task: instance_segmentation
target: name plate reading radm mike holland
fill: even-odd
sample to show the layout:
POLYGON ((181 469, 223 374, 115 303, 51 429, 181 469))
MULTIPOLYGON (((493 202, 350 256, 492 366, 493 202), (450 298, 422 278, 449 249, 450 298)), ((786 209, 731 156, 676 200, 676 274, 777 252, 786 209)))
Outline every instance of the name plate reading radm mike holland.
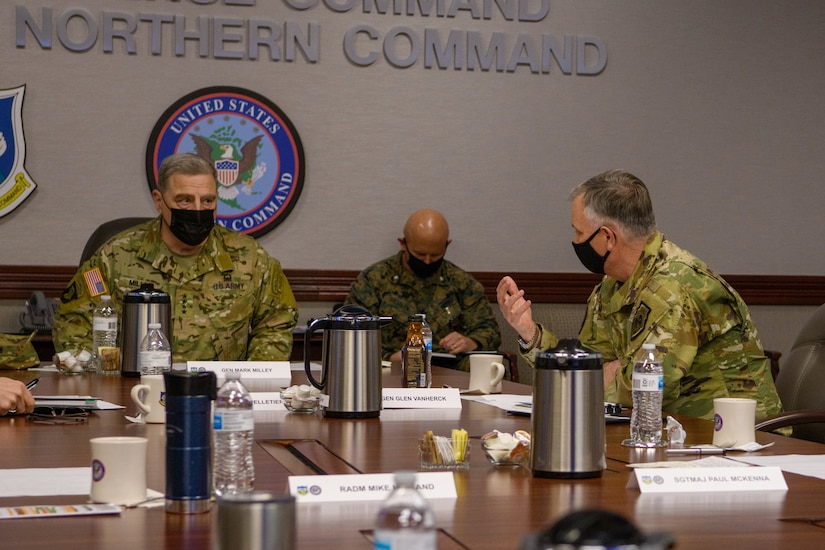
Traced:
MULTIPOLYGON (((295 497, 297 502, 332 502, 355 501, 373 501, 385 499, 394 488, 394 474, 381 473, 377 474, 292 476, 288 477, 290 493, 295 497)), ((416 474, 416 487, 426 499, 457 498, 457 493, 453 472, 420 472, 416 474)))

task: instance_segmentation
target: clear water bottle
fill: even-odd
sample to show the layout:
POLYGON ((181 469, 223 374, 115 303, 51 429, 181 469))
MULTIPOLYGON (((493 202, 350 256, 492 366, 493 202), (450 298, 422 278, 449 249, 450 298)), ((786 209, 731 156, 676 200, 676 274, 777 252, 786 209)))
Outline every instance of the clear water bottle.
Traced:
POLYGON ((142 341, 139 349, 138 360, 138 364, 141 375, 151 375, 162 374, 167 371, 171 370, 172 359, 172 355, 170 343, 161 329, 161 323, 149 323, 147 332, 142 341))
POLYGON ((427 501, 415 487, 416 472, 411 471, 395 472, 395 488, 383 503, 377 515, 374 533, 374 550, 435 550, 437 546, 437 535, 433 513, 427 501))
POLYGON ((100 347, 117 347, 118 319, 118 315, 112 304, 110 295, 102 295, 100 299, 100 303, 93 313, 93 343, 91 357, 86 370, 90 372, 96 372, 100 373, 104 372, 101 357, 99 350, 100 347))
POLYGON ((423 387, 430 388, 432 383, 432 364, 433 342, 433 337, 432 330, 426 322, 426 314, 419 314, 422 322, 422 334, 427 352, 425 362, 425 373, 421 373, 425 376, 425 382, 418 387, 423 387))
POLYGON ((645 343, 635 357, 632 375, 632 394, 633 406, 631 415, 630 438, 622 442, 623 445, 638 447, 656 447, 667 446, 662 437, 662 404, 664 383, 663 360, 663 353, 658 350, 654 344, 645 343))
POLYGON ((253 404, 251 396, 240 380, 240 373, 226 373, 226 381, 218 391, 214 408, 213 441, 214 456, 213 461, 213 484, 216 495, 221 495, 248 492, 253 491, 254 477, 254 469, 252 453, 254 425, 253 404))

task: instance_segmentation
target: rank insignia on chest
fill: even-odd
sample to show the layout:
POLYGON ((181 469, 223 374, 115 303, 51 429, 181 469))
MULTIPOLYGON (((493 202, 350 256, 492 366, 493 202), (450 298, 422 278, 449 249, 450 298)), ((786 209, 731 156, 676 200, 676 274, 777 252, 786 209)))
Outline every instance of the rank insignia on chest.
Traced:
POLYGON ((651 310, 644 302, 641 302, 634 312, 631 324, 631 340, 635 339, 646 327, 649 315, 651 310))

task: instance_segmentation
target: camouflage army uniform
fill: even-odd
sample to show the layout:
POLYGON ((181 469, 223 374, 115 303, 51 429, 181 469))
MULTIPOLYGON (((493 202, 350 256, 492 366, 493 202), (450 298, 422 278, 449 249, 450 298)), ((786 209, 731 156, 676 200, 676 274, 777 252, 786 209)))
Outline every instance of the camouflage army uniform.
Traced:
POLYGON ((92 313, 100 297, 93 296, 85 276, 98 270, 105 288, 100 294, 109 293, 116 308, 120 311, 123 295, 146 282, 171 295, 173 361, 200 360, 288 360, 291 350, 292 330, 297 321, 297 304, 280 264, 250 237, 216 226, 197 256, 192 258, 188 271, 184 271, 176 255, 171 252, 160 236, 160 217, 118 234, 81 266, 64 292, 54 320, 53 339, 57 350, 86 348, 92 350, 92 313))
MULTIPOLYGON (((713 399, 719 397, 753 398, 757 401, 756 417, 760 419, 781 412, 781 404, 770 373, 769 360, 765 355, 747 307, 736 291, 702 261, 668 241, 658 231, 647 243, 640 261, 630 279, 622 284, 606 276, 590 295, 585 321, 579 337, 583 345, 602 354, 605 362, 621 359, 623 367, 617 372, 616 383, 605 389, 605 400, 632 406, 631 390, 632 358, 643 343, 649 342, 666 349, 663 409, 667 412, 709 419, 713 419, 713 399)), ((549 349, 557 344, 557 337, 544 329, 540 348, 549 349)))
MULTIPOLYGON (((357 304, 367 308, 373 315, 393 316, 393 322, 382 329, 382 352, 385 359, 402 348, 406 340, 408 317, 413 314, 426 313, 426 320, 433 332, 433 352, 448 353, 437 342, 451 332, 456 331, 474 340, 478 345, 478 350, 496 350, 501 342, 499 327, 482 285, 466 272, 445 259, 435 275, 425 279, 420 278, 405 268, 401 252, 371 266, 357 276, 345 301, 348 304, 357 304)), ((458 363, 462 370, 468 370, 468 361, 463 360, 458 363)))

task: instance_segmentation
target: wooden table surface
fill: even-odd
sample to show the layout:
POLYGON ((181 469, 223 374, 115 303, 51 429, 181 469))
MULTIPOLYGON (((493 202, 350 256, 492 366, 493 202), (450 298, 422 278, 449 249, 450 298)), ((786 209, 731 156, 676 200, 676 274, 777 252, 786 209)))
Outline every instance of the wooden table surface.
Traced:
MULTIPOLYGON (((609 509, 626 516, 644 532, 669 531, 675 536, 678 549, 704 549, 710 545, 735 548, 810 548, 825 545, 825 522, 786 521, 795 518, 825 517, 825 480, 787 474, 788 492, 641 496, 638 490, 625 489, 630 473, 626 463, 667 460, 662 450, 635 450, 619 445, 628 434, 628 424, 607 425, 607 469, 601 478, 585 480, 557 480, 533 478, 528 468, 495 468, 486 461, 477 438, 472 440, 470 468, 456 473, 457 500, 433 500, 441 549, 466 548, 477 550, 517 549, 524 534, 545 528, 569 511, 585 508, 609 509)), ((303 465, 281 453, 288 441, 326 473, 387 473, 402 469, 418 469, 417 440, 426 429, 445 435, 453 428, 465 428, 474 439, 494 429, 510 432, 530 428, 529 418, 510 416, 494 407, 464 400, 462 411, 430 410, 383 410, 379 419, 343 420, 278 411, 256 413, 255 450, 256 489, 286 492, 288 476, 305 473, 303 465)), ((135 425, 123 417, 134 412, 127 395, 137 379, 91 375, 70 376, 35 371, 3 374, 26 380, 40 375, 36 395, 89 394, 129 407, 125 410, 95 412, 85 425, 43 425, 18 417, 0 419, 0 468, 72 467, 90 465, 90 437, 128 435, 148 437, 147 478, 150 489, 165 490, 165 425, 135 425)), ((196 515, 172 515, 161 508, 125 509, 120 516, 4 520, 0 522, 0 548, 27 549, 157 549, 210 548, 214 511, 196 515)), ((369 531, 380 502, 297 505, 297 549, 306 550, 321 548, 368 549, 372 547, 362 531, 369 531)), ((757 441, 776 443, 760 454, 825 454, 825 446, 758 432, 757 441)), ((681 417, 688 434, 688 444, 707 443, 713 438, 711 422, 681 417)), ((86 501, 79 496, 0 498, 0 506, 27 504, 70 504, 86 501)), ((467 373, 434 368, 434 384, 461 387, 467 383, 467 373)), ((400 386, 400 371, 385 369, 385 387, 400 386)), ((529 387, 506 382, 505 393, 530 393, 529 387)), ((294 382, 303 381, 303 373, 295 373, 294 382)))

